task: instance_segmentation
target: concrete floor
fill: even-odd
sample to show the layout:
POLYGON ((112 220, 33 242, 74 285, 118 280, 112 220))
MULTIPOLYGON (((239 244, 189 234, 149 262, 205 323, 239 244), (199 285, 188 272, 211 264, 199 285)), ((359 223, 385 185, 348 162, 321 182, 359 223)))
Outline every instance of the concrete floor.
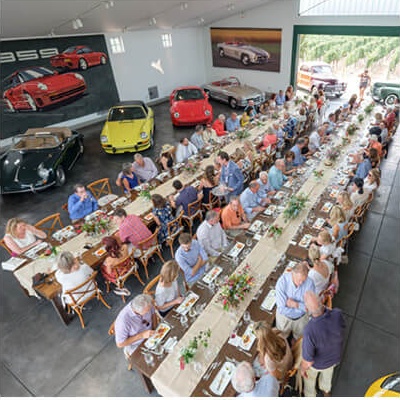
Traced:
MULTIPOLYGON (((76 317, 67 328, 62 324, 52 307, 47 301, 26 297, 11 272, 0 270, 1 288, 1 357, 0 396, 100 396, 147 396, 135 372, 127 370, 122 351, 116 348, 113 338, 107 335, 108 328, 123 306, 121 299, 111 293, 104 296, 113 309, 109 310, 96 302, 91 303, 92 308, 84 314, 87 327, 83 331, 76 317)), ((399 311, 400 307, 400 206, 400 169, 399 165, 400 141, 398 133, 390 150, 389 158, 382 163, 383 177, 381 186, 363 227, 350 245, 349 264, 340 266, 340 290, 334 301, 334 305, 341 308, 345 313, 348 324, 346 345, 342 364, 335 373, 333 395, 338 396, 363 396, 370 383, 382 375, 398 370, 400 365, 399 343, 400 335, 399 311)), ((61 207, 66 201, 75 183, 80 182, 86 184, 103 177, 109 177, 116 192, 114 181, 122 163, 133 159, 131 154, 108 156, 101 150, 99 139, 102 123, 81 130, 85 136, 85 154, 67 176, 67 184, 61 188, 53 188, 38 194, 24 194, 1 196, 0 201, 1 215, 0 238, 4 233, 4 227, 7 220, 15 215, 34 223, 52 212, 61 211, 63 221, 68 224, 68 217, 61 207)), ((164 143, 174 143, 193 132, 193 128, 173 129, 170 121, 167 102, 154 107, 157 127, 154 149, 142 153, 151 157, 157 154, 164 143)), ((141 293, 142 286, 133 279, 126 284, 133 294, 141 293)), ((226 106, 213 102, 215 116, 222 112, 227 114, 231 111, 226 106)), ((149 271, 152 277, 158 273, 159 266, 158 262, 149 271)), ((6 259, 6 254, 1 250, 0 261, 6 259)))

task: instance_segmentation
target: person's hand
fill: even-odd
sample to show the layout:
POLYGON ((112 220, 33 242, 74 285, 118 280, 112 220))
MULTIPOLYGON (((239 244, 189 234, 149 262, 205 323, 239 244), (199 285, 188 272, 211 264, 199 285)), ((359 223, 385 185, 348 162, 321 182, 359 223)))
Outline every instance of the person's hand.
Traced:
POLYGON ((248 222, 246 222, 242 224, 243 229, 248 229, 250 227, 250 223, 248 222))
POLYGON ((288 180, 289 182, 293 182, 293 177, 289 177, 288 180))
POLYGON ((42 239, 38 239, 35 241, 35 245, 42 243, 44 241, 42 239))
POLYGON ((156 330, 146 330, 142 332, 142 337, 143 339, 147 339, 153 335, 154 335, 155 331, 156 330))
POLYGON ((289 298, 286 303, 287 307, 294 308, 298 308, 298 302, 294 301, 294 300, 289 298))
POLYGON ((233 192, 235 190, 233 188, 229 187, 226 189, 230 192, 233 192))
POLYGON ((308 378, 307 369, 306 369, 303 367, 301 367, 301 376, 304 378, 308 378))
POLYGON ((182 296, 180 296, 175 299, 175 304, 181 304, 184 299, 182 296))

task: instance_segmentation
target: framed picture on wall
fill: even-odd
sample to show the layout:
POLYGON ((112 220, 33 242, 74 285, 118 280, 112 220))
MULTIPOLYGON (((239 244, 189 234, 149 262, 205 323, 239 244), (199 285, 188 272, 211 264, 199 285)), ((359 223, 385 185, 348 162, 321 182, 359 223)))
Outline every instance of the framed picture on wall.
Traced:
POLYGON ((211 39, 213 66, 216 67, 266 71, 273 72, 280 72, 281 47, 282 29, 234 28, 210 28, 211 39))

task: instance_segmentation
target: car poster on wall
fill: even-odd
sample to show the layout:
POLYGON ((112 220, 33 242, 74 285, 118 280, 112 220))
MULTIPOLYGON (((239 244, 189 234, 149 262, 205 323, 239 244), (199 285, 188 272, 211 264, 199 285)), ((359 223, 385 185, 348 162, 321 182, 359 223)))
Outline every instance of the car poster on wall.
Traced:
POLYGON ((1 140, 25 132, 28 128, 41 127, 66 121, 101 111, 106 111, 112 105, 119 101, 118 94, 112 70, 104 36, 99 34, 89 36, 80 36, 23 40, 13 40, 1 41, 0 64, 1 92, 1 140))
POLYGON ((211 36, 213 67, 233 68, 274 72, 280 72, 281 46, 282 29, 232 28, 211 28, 210 31, 211 36))

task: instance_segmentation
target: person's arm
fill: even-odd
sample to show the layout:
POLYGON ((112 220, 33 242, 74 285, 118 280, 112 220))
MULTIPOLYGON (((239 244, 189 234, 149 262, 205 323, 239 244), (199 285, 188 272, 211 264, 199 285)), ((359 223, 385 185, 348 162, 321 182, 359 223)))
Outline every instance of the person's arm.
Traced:
POLYGON ((231 187, 235 193, 238 189, 239 189, 243 187, 244 178, 242 173, 239 167, 238 167, 234 169, 234 175, 236 179, 236 182, 233 187, 231 187))
POLYGON ((89 195, 90 200, 91 202, 92 208, 92 212, 98 210, 99 207, 98 204, 97 200, 91 195, 89 195))
POLYGON ((128 181, 126 178, 123 178, 122 181, 122 186, 124 187, 124 191, 127 191, 125 192, 129 193, 131 189, 128 181))
POLYGON ((25 252, 36 245, 42 242, 41 238, 37 240, 31 244, 24 247, 20 247, 14 240, 11 236, 7 235, 4 237, 4 241, 7 246, 12 252, 18 255, 19 255, 25 252))
POLYGON ((202 260, 204 259, 199 254, 196 264, 192 267, 191 274, 193 276, 195 276, 200 268, 204 266, 206 264, 206 260, 202 260))
POLYGON ((212 239, 209 235, 205 235, 205 237, 200 240, 198 237, 198 241, 200 245, 205 251, 205 253, 209 255, 209 256, 216 257, 220 255, 220 252, 219 252, 212 247, 212 239))
POLYGON ((47 234, 43 231, 39 229, 32 225, 28 224, 26 225, 26 229, 32 233, 37 237, 41 239, 45 239, 47 236, 47 234))
POLYGON ((153 213, 152 214, 153 218, 157 226, 161 226, 161 223, 159 218, 153 213))
POLYGON ((158 171, 157 167, 153 161, 149 158, 149 160, 151 167, 152 178, 153 178, 158 175, 158 171))
POLYGON ((121 342, 116 342, 116 346, 119 348, 122 348, 130 345, 140 340, 146 339, 153 335, 155 331, 153 330, 145 330, 133 336, 129 337, 123 341, 121 342))

